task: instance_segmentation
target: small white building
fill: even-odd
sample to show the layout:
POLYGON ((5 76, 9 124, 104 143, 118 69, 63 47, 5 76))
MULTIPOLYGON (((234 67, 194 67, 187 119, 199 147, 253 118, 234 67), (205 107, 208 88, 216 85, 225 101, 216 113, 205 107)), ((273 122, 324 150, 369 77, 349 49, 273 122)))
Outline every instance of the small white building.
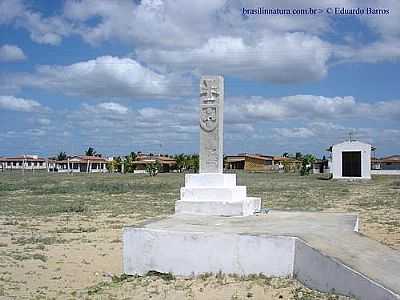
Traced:
POLYGON ((100 157, 92 156, 87 156, 84 155, 80 156, 75 156, 69 157, 65 160, 48 160, 48 171, 52 172, 67 173, 103 173, 108 172, 107 167, 108 160, 104 158, 100 157))
POLYGON ((371 153, 372 147, 370 144, 364 143, 357 141, 346 141, 332 146, 332 154, 331 171, 333 179, 371 179, 371 153))

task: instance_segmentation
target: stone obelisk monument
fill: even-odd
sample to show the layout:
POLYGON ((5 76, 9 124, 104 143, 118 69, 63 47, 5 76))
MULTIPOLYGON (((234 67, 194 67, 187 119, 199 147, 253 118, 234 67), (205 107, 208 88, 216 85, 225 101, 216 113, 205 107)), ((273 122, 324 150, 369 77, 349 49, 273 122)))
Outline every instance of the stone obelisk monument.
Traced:
POLYGON ((223 119, 224 97, 224 80, 222 76, 202 76, 200 82, 200 115, 199 119, 200 135, 200 174, 187 174, 185 177, 185 187, 181 188, 181 199, 176 202, 175 213, 180 214, 220 215, 227 216, 245 216, 250 215, 261 208, 261 199, 246 196, 246 186, 236 186, 236 174, 223 174, 223 119))
POLYGON ((201 78, 200 85, 200 117, 199 121, 200 127, 200 173, 223 173, 223 122, 224 88, 224 81, 222 76, 205 76, 201 78))

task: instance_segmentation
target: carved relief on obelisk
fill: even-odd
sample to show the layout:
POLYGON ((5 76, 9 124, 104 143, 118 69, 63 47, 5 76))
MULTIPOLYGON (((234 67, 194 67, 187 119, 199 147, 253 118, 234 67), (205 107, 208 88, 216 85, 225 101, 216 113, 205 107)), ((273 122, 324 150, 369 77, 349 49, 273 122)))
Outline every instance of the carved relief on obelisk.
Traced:
POLYGON ((222 76, 202 76, 200 82, 200 165, 200 173, 223 173, 223 113, 224 91, 224 81, 222 76))

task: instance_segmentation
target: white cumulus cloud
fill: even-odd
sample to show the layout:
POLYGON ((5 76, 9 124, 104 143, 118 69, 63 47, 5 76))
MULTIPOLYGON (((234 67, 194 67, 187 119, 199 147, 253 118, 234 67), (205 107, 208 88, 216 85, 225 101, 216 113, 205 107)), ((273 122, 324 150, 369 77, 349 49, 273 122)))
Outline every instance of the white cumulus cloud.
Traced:
POLYGON ((120 104, 113 102, 106 102, 98 104, 98 107, 105 110, 121 114, 125 114, 128 112, 128 108, 120 104))
POLYGON ((31 39, 35 42, 42 44, 59 45, 64 37, 68 36, 74 33, 73 24, 65 20, 64 16, 55 15, 47 17, 44 17, 41 13, 34 10, 21 0, 0 0, 0 24, 11 24, 18 28, 22 28, 28 31, 31 39))
POLYGON ((63 93, 67 95, 83 96, 93 98, 106 98, 115 97, 135 99, 136 98, 151 98, 173 97, 187 93, 191 86, 189 82, 184 80, 172 74, 156 72, 144 66, 135 60, 128 58, 122 58, 110 56, 103 56, 95 59, 80 62, 69 65, 47 65, 39 66, 34 74, 22 75, 16 75, 12 80, 15 85, 22 86, 31 86, 63 93))
POLYGON ((251 97, 247 98, 233 98, 230 106, 226 106, 226 120, 230 123, 247 123, 255 120, 268 121, 302 120, 307 121, 336 120, 340 120, 358 118, 366 120, 374 120, 381 119, 396 121, 400 121, 400 100, 392 100, 372 102, 365 102, 356 100, 353 96, 335 97, 329 97, 314 95, 294 95, 278 98, 251 97))
POLYGON ((40 103, 36 101, 28 99, 13 97, 15 96, 9 96, 3 95, 5 96, 0 96, 0 109, 16 111, 27 112, 33 112, 38 110, 42 107, 40 103))
POLYGON ((4 45, 0 47, 0 61, 4 62, 8 62, 25 60, 27 58, 26 57, 23 51, 18 46, 5 44, 6 45, 4 45))
POLYGON ((316 37, 301 33, 286 33, 288 34, 276 35, 272 34, 253 43, 246 43, 244 39, 240 37, 223 36, 210 39, 207 43, 198 48, 177 50, 157 50, 149 49, 137 51, 138 58, 154 66, 158 65, 167 66, 171 69, 193 70, 197 73, 219 73, 233 75, 246 79, 252 79, 282 83, 307 81, 320 79, 326 75, 328 68, 327 63, 331 54, 330 45, 316 37))

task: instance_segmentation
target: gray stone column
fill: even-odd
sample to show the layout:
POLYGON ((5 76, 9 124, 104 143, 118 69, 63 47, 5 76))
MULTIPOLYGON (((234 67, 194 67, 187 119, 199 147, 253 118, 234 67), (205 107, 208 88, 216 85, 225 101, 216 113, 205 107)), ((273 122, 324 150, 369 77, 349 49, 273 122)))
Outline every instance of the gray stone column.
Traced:
POLYGON ((223 173, 223 116, 224 94, 224 80, 222 76, 202 76, 200 82, 200 154, 200 173, 223 173))

